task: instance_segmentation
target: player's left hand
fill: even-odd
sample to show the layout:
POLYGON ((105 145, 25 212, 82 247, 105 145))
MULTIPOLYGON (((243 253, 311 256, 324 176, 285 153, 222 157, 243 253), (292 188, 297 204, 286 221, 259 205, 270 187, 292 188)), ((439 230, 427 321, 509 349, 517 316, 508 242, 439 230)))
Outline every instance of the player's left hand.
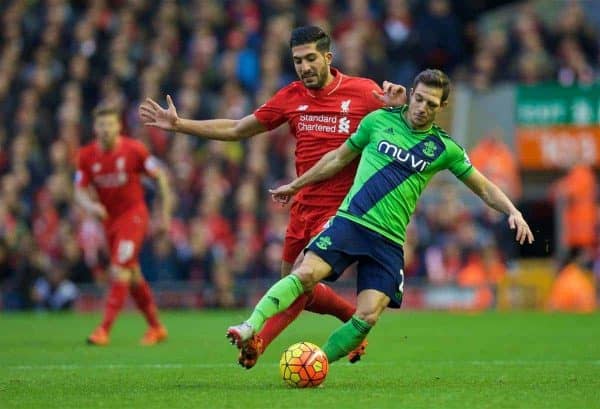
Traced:
POLYGON ((376 90, 371 91, 375 97, 387 106, 399 106, 404 105, 407 101, 406 87, 388 81, 384 81, 382 85, 383 94, 376 90))
POLYGON ((290 200, 297 192, 298 189, 295 188, 292 183, 283 185, 274 189, 269 189, 269 193, 272 195, 272 200, 279 203, 283 204, 287 204, 290 200))
POLYGON ((508 222, 511 230, 516 230, 516 240, 522 245, 526 241, 530 244, 532 244, 534 240, 534 236, 530 229, 530 228, 520 212, 518 212, 509 214, 508 222))

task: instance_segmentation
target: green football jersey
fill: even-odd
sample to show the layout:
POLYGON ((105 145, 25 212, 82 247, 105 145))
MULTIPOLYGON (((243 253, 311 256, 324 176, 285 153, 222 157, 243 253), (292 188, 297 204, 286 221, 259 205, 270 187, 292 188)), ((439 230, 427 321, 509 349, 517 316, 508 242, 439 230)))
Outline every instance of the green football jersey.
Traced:
POLYGON ((447 133, 435 124, 428 130, 419 131, 411 128, 404 118, 407 106, 395 108, 384 108, 374 111, 363 118, 357 130, 346 142, 348 148, 362 153, 354 182, 336 214, 351 220, 381 234, 399 245, 404 244, 406 227, 415 208, 418 199, 429 181, 438 172, 448 168, 458 179, 463 178, 471 172, 472 166, 464 149, 449 137, 447 133))

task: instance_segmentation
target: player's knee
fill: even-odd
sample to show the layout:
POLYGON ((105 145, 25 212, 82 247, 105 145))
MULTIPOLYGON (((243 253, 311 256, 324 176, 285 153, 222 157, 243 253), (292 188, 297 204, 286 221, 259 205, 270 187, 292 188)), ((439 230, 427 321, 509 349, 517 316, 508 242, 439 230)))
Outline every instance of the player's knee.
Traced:
POLYGON ((357 317, 366 322, 371 326, 375 326, 381 314, 381 310, 378 308, 358 308, 355 314, 357 317))
POLYGON ((130 269, 130 279, 132 283, 138 283, 142 282, 144 279, 139 266, 138 264, 130 269))
POLYGON ((305 292, 312 291, 314 287, 320 280, 315 273, 315 269, 309 266, 302 266, 303 265, 294 270, 293 274, 298 277, 298 278, 302 284, 303 288, 305 292))
POLYGON ((356 316, 371 326, 375 325, 379 319, 383 310, 377 302, 370 302, 366 304, 361 304, 359 299, 359 303, 356 307, 356 316))
POLYGON ((304 258, 302 253, 300 253, 296 258, 294 262, 292 263, 288 261, 282 260, 281 269, 281 276, 282 278, 290 274, 301 265, 304 258))
POLYGON ((390 299, 386 294, 378 290, 373 289, 369 289, 360 292, 357 299, 357 305, 356 316, 366 322, 371 326, 373 326, 377 323, 380 316, 389 303, 390 299))
POLYGON ((132 279, 132 274, 131 270, 121 266, 115 265, 114 264, 111 268, 111 273, 112 279, 116 281, 125 282, 129 283, 132 279))

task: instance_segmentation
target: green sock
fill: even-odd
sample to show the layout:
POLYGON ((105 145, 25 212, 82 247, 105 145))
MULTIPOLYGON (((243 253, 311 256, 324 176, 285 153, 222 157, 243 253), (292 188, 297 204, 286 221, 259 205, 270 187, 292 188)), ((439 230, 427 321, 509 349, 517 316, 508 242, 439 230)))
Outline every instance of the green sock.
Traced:
POLYGON ((256 333, 260 330, 266 320, 274 315, 287 309, 304 291, 302 284, 297 276, 291 274, 277 281, 259 301, 247 322, 252 326, 256 333))
POLYGON ((352 318, 333 332, 322 348, 330 363, 335 361, 345 356, 361 344, 372 327, 366 322, 354 315, 352 318))

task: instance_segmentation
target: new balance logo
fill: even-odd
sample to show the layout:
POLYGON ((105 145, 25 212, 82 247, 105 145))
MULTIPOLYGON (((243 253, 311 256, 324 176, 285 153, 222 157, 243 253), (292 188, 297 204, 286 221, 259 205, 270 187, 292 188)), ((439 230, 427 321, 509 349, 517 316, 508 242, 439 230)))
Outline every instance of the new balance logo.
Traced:
POLYGON ((307 105, 300 105, 297 107, 297 111, 305 111, 307 110, 309 106, 307 105))
POLYGON ((392 128, 387 128, 384 132, 391 135, 394 134, 394 129, 392 128))
POLYGON ((274 303, 277 308, 279 307, 280 301, 278 298, 272 296, 268 296, 267 298, 274 303))
POLYGON ((351 101, 350 99, 341 102, 341 107, 340 107, 342 114, 349 113, 349 107, 351 103, 351 101))

